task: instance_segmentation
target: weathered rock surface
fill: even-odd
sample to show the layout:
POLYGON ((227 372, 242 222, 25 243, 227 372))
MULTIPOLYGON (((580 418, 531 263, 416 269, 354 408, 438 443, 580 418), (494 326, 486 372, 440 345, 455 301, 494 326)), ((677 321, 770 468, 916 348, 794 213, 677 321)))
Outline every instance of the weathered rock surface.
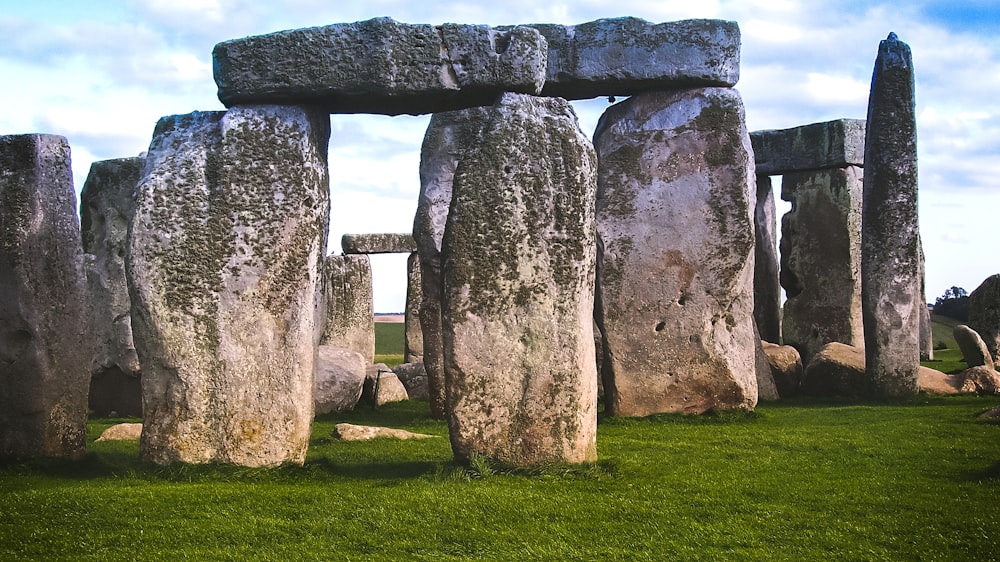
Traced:
POLYGON ((993 395, 1000 393, 1000 373, 985 366, 977 366, 962 371, 956 374, 945 374, 929 368, 921 367, 918 374, 918 387, 920 391, 930 394, 943 395, 968 394, 993 395))
POLYGON ((603 379, 608 413, 620 416, 642 416, 662 412, 700 413, 712 409, 753 408, 757 401, 753 307, 754 244, 752 155, 739 93, 732 89, 711 88, 642 94, 607 109, 594 135, 600 163, 597 209, 599 235, 603 245, 599 264, 597 320, 606 341, 603 379))
POLYGON ((312 393, 316 354, 316 300, 329 220, 327 152, 330 120, 325 113, 288 106, 240 106, 225 112, 195 113, 162 118, 156 127, 137 192, 136 209, 126 259, 132 302, 133 331, 143 369, 144 429, 139 451, 143 459, 159 464, 225 462, 257 467, 304 462, 313 416, 312 393))
POLYGON ((367 361, 365 357, 353 350, 321 344, 318 348, 316 369, 313 390, 314 411, 315 415, 353 410, 361 398, 366 376, 367 361))
POLYGON ((780 397, 773 374, 768 357, 763 347, 763 341, 758 340, 759 343, 755 351, 755 369, 758 391, 758 401, 777 401, 780 397))
POLYGON ((694 86, 733 86, 739 80, 740 34, 736 22, 700 19, 655 24, 636 18, 603 19, 573 26, 547 24, 495 27, 449 24, 435 26, 402 24, 387 18, 286 31, 227 41, 214 46, 214 73, 220 100, 228 106, 239 103, 298 103, 318 105, 332 113, 420 114, 490 105, 502 91, 579 99, 608 95, 624 95, 694 86))
POLYGON ((920 268, 919 266, 920 291, 918 295, 918 301, 920 305, 919 312, 919 331, 920 361, 930 361, 934 359, 934 348, 933 333, 931 323, 931 308, 927 305, 926 290, 925 257, 921 238, 919 242, 920 251, 919 256, 920 268))
POLYGON ((762 345, 769 364, 776 389, 781 398, 789 398, 798 394, 804 370, 800 354, 794 347, 786 345, 779 345, 764 341, 762 345))
POLYGON ((615 95, 627 96, 645 92, 699 86, 734 86, 739 79, 740 47, 740 32, 736 22, 704 19, 695 19, 655 24, 633 17, 602 19, 572 26, 548 24, 530 24, 545 37, 548 45, 547 72, 542 95, 576 99, 615 95))
POLYGON ((770 176, 765 175, 756 175, 756 203, 754 219, 755 237, 754 302, 754 317, 761 339, 768 341, 781 341, 781 288, 779 280, 779 260, 777 248, 776 217, 776 208, 770 176))
POLYGON ((341 241, 342 248, 344 254, 371 254, 394 253, 410 253, 418 251, 412 234, 406 233, 374 233, 372 234, 343 234, 341 241))
POLYGON ((368 255, 328 255, 324 261, 323 268, 321 313, 323 324, 322 332, 319 340, 321 344, 353 350, 361 353, 367 363, 373 362, 375 349, 374 318, 371 263, 368 255))
POLYGON ((855 166, 806 172, 787 173, 783 176, 781 198, 792 203, 792 208, 782 219, 780 280, 786 294, 782 319, 783 342, 798 349, 807 365, 813 354, 826 344, 833 341, 863 348, 864 338, 861 304, 861 202, 863 186, 863 169, 855 166))
POLYGON ((864 167, 865 134, 866 122, 862 120, 841 119, 780 130, 763 130, 750 133, 757 173, 765 175, 775 175, 799 171, 814 171, 827 168, 842 168, 850 166, 864 167))
POLYGON ((419 400, 428 400, 429 396, 428 382, 426 371, 422 363, 404 363, 393 368, 393 372, 404 386, 409 398, 419 400))
POLYGON ((420 307, 420 320, 423 343, 423 361, 428 377, 429 402, 432 418, 445 419, 445 377, 444 373, 441 304, 443 287, 441 276, 441 246, 452 195, 454 173, 465 151, 479 144, 481 131, 487 120, 490 108, 475 108, 466 110, 433 114, 422 143, 420 169, 420 190, 414 222, 413 236, 417 245, 421 268, 422 300, 420 307))
POLYGON ((404 322, 404 360, 408 363, 423 363, 423 337, 420 322, 420 307, 423 300, 422 292, 421 269, 418 253, 412 252, 407 260, 407 281, 404 322))
POLYGON ((344 423, 336 424, 333 436, 337 439, 348 441, 364 441, 379 438, 388 438, 405 440, 410 439, 421 439, 438 437, 433 435, 415 433, 404 430, 383 427, 365 426, 344 423))
POLYGON ((394 372, 383 363, 366 366, 366 375, 361 399, 371 404, 378 406, 393 402, 405 401, 409 399, 406 389, 394 372))
POLYGON ((967 325, 957 325, 953 330, 953 336, 963 355, 963 359, 969 367, 974 367, 984 365, 991 369, 995 368, 989 351, 981 336, 967 325))
POLYGON ((135 210, 134 194, 145 160, 142 156, 94 162, 81 192, 81 230, 84 252, 94 256, 94 266, 88 270, 88 281, 94 320, 93 326, 96 343, 93 372, 116 367, 124 373, 138 374, 140 369, 133 341, 130 316, 130 302, 125 272, 124 256, 127 244, 127 231, 135 210))
POLYGON ((120 423, 112 426, 103 431, 100 436, 96 439, 97 442, 110 441, 140 440, 143 427, 143 423, 120 423))
POLYGON ((68 142, 61 136, 28 134, 0 136, 0 456, 77 458, 85 454, 88 387, 92 351, 83 256, 68 142))
POLYGON ((919 340, 920 294, 920 246, 917 207, 917 161, 913 66, 909 47, 892 33, 880 44, 873 74, 866 129, 862 223, 862 300, 868 377, 875 395, 884 398, 911 397, 917 390, 916 380, 920 350, 919 340))
POLYGON ((812 396, 862 398, 868 395, 870 388, 866 378, 865 361, 865 353, 863 349, 837 342, 830 342, 817 351, 807 365, 800 387, 801 393, 812 396))
POLYGON ((524 26, 501 32, 486 26, 447 24, 437 26, 403 24, 384 17, 364 21, 285 31, 218 43, 213 50, 214 74, 221 101, 228 106, 241 103, 292 103, 317 105, 332 113, 420 114, 438 112, 490 104, 502 92, 540 93, 545 80, 548 47, 538 31, 524 26))
POLYGON ((596 158, 592 145, 580 130, 573 110, 566 100, 506 94, 490 109, 481 142, 465 151, 454 175, 452 200, 442 244, 444 351, 450 437, 455 458, 464 462, 479 454, 517 467, 550 462, 581 462, 595 460, 597 399, 592 326, 595 249, 594 199, 596 190, 596 158))
POLYGON ((968 325, 979 333, 990 352, 995 364, 998 360, 998 349, 1000 349, 1000 273, 989 277, 969 295, 969 304, 968 325))

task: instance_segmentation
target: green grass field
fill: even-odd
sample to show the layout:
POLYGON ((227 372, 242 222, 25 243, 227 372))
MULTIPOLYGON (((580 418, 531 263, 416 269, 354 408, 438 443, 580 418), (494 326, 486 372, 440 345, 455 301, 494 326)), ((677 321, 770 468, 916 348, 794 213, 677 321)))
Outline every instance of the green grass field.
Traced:
POLYGON ((375 363, 385 363, 390 369, 404 362, 405 344, 405 332, 403 323, 375 322, 375 363))
POLYGON ((430 419, 424 402, 400 403, 317 420, 306 466, 258 469, 217 466, 150 467, 137 462, 137 442, 92 443, 99 432, 116 420, 92 420, 88 456, 79 463, 50 462, 8 463, 0 467, 0 560, 943 560, 993 560, 1000 551, 1000 426, 978 422, 976 415, 1000 402, 1000 397, 924 398, 911 405, 855 405, 803 402, 760 406, 756 414, 601 420, 598 435, 599 462, 594 465, 511 472, 479 464, 469 469, 452 464, 445 423, 430 419), (398 427, 439 436, 431 440, 342 443, 329 437, 337 421, 398 427))

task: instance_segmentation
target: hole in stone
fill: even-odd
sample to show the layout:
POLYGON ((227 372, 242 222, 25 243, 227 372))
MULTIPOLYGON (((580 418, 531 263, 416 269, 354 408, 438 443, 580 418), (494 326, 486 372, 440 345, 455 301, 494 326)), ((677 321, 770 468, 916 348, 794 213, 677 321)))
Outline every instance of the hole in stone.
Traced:
POLYGON ((511 172, 511 167, 509 166, 504 166, 504 171, 506 174, 510 174, 511 172))
POLYGON ((661 321, 655 327, 655 331, 659 332, 664 330, 666 326, 665 322, 661 321))
POLYGON ((678 299, 678 304, 682 306, 686 305, 687 300, 687 296, 688 295, 684 294, 678 299))

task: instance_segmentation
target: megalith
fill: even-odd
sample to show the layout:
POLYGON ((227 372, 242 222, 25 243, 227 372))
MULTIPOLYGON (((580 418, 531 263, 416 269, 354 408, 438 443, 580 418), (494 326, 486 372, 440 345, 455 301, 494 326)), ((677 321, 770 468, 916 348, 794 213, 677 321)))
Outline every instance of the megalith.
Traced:
POLYGON ((986 345, 980 334, 968 326, 959 324, 953 328, 953 336, 962 353, 963 359, 969 367, 985 366, 989 369, 994 369, 994 363, 986 345))
POLYGON ((375 343, 371 259, 365 254, 328 255, 323 264, 322 304, 323 326, 319 344, 352 350, 360 353, 370 363, 374 362, 375 343))
POLYGON ((410 253, 416 251, 415 241, 410 233, 369 233, 365 234, 344 234, 340 240, 344 254, 372 254, 395 253, 410 253))
POLYGON ((135 211, 135 191, 145 160, 143 156, 94 162, 81 192, 81 230, 84 252, 90 256, 87 260, 87 274, 93 326, 94 354, 92 362, 89 401, 90 409, 102 415, 141 416, 140 366, 133 339, 129 298, 124 259, 127 243, 128 228, 135 211))
POLYGON ((969 304, 968 325, 980 334, 988 349, 994 362, 997 362, 1000 345, 1000 274, 996 274, 987 278, 974 290, 969 294, 969 304))
POLYGON ((755 181, 750 142, 745 126, 742 102, 737 91, 721 87, 641 94, 609 108, 601 118, 594 137, 599 160, 597 220, 600 241, 596 317, 604 342, 603 378, 607 413, 618 416, 642 416, 664 412, 700 413, 712 409, 754 408, 758 395, 755 373, 755 353, 759 342, 754 333, 753 305, 755 181))
POLYGON ((780 281, 786 295, 782 319, 783 344, 795 346, 806 365, 819 349, 832 341, 863 348, 864 336, 861 309, 860 235, 861 231, 861 204, 864 170, 856 165, 839 168, 785 173, 782 179, 781 198, 792 203, 791 210, 782 217, 780 281))
POLYGON ((237 106, 226 112, 202 112, 164 117, 157 123, 136 193, 136 209, 126 254, 135 341, 143 371, 144 428, 140 445, 140 457, 155 464, 224 462, 256 467, 304 462, 313 416, 313 376, 316 364, 316 301, 329 221, 327 150, 330 118, 323 112, 292 106, 237 106))
POLYGON ((480 143, 480 134, 489 114, 489 108, 482 107, 434 114, 431 118, 421 148, 420 173, 420 189, 414 222, 413 237, 417 246, 421 272, 422 298, 419 315, 422 334, 423 360, 428 380, 429 402, 432 418, 445 419, 445 393, 441 306, 443 288, 441 274, 441 246, 452 197, 454 174, 464 152, 480 143))
POLYGON ((423 339, 420 322, 420 305, 422 301, 421 268, 418 254, 414 252, 407 257, 407 284, 405 302, 404 327, 404 363, 417 363, 423 361, 423 339))
POLYGON ((68 141, 60 136, 37 134, 0 136, 0 456, 77 458, 85 454, 88 388, 90 376, 91 346, 84 265, 68 141))
POLYGON ((777 247, 778 240, 776 230, 776 208, 770 175, 756 175, 756 200, 754 220, 755 232, 754 307, 754 318, 762 340, 776 342, 781 341, 781 289, 779 279, 779 261, 777 247))
POLYGON ((865 171, 863 185, 862 234, 862 299, 867 377, 875 396, 886 398, 903 398, 916 394, 920 351, 919 336, 920 303, 920 246, 917 207, 917 161, 913 66, 909 47, 890 32, 887 39, 881 42, 875 63, 868 109, 865 149, 865 171))
POLYGON ((448 424, 454 457, 464 463, 480 455, 513 466, 530 466, 550 462, 582 462, 596 460, 597 381, 592 327, 595 248, 594 200, 596 189, 596 157, 592 145, 579 128, 575 114, 566 100, 505 93, 487 112, 481 141, 465 150, 454 174, 453 192, 442 243, 442 311, 448 424))

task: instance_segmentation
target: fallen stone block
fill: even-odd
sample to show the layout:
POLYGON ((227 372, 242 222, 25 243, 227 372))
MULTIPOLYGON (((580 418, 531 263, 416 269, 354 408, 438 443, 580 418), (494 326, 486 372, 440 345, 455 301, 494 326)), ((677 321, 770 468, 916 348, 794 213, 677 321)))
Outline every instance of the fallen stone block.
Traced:
POLYGON ((95 442, 138 440, 140 439, 143 427, 143 423, 124 423, 114 425, 104 430, 95 442))
POLYGON ((336 424, 332 437, 345 441, 363 441, 381 438, 402 439, 400 440, 434 438, 438 436, 415 433, 404 430, 383 427, 365 426, 344 423, 336 424))
POLYGON ((353 350, 326 345, 319 345, 313 394, 315 415, 353 410, 361 398, 366 376, 367 360, 363 355, 353 350))

